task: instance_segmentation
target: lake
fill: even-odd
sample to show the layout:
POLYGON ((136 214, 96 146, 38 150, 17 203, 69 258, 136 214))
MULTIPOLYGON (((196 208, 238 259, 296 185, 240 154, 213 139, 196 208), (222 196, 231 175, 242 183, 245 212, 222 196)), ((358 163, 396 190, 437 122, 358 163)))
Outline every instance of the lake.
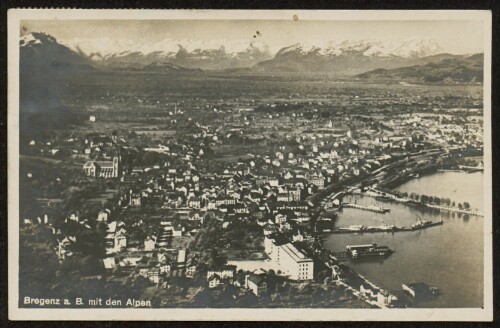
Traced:
MULTIPOLYGON (((390 201, 382 201, 362 195, 353 195, 344 197, 344 202, 353 202, 366 205, 376 204, 391 209, 390 213, 382 214, 348 208, 341 210, 334 226, 345 226, 361 224, 368 226, 377 226, 383 223, 406 227, 416 223, 418 219, 436 221, 443 219, 444 224, 417 231, 390 233, 340 234, 322 234, 325 247, 335 252, 344 251, 346 245, 374 243, 387 246, 395 252, 384 260, 361 261, 351 260, 348 264, 355 270, 377 285, 399 295, 403 283, 423 282, 439 288, 441 294, 437 299, 413 304, 417 307, 481 307, 483 303, 483 242, 484 234, 482 217, 437 211, 432 209, 418 208, 390 201)), ((407 192, 449 198, 457 203, 466 201, 470 203, 471 207, 483 211, 483 172, 478 172, 469 174, 462 172, 440 172, 411 180, 395 189, 407 192)))

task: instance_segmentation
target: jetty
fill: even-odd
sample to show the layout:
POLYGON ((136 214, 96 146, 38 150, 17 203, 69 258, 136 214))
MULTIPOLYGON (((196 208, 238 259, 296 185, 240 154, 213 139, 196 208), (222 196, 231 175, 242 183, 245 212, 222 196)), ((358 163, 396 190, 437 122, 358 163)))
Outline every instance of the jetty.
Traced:
POLYGON ((484 171, 484 167, 480 165, 478 166, 472 166, 462 165, 458 165, 458 168, 464 171, 464 172, 471 173, 477 172, 484 171))
POLYGON ((334 234, 357 233, 371 233, 390 232, 394 233, 395 232, 406 232, 420 230, 436 226, 442 225, 444 223, 442 219, 441 221, 434 222, 428 222, 424 224, 416 224, 409 227, 404 226, 400 227, 392 225, 383 225, 376 227, 371 227, 373 226, 366 227, 362 225, 355 225, 347 227, 338 227, 331 230, 330 233, 334 234))
POLYGON ((444 206, 429 204, 421 204, 427 207, 445 211, 457 213, 471 215, 477 216, 484 217, 484 213, 479 211, 463 209, 452 207, 444 206))
POLYGON ((340 206, 348 208, 352 208, 364 210, 379 213, 386 213, 390 212, 390 209, 374 205, 370 205, 368 206, 359 204, 351 203, 344 203, 340 206))

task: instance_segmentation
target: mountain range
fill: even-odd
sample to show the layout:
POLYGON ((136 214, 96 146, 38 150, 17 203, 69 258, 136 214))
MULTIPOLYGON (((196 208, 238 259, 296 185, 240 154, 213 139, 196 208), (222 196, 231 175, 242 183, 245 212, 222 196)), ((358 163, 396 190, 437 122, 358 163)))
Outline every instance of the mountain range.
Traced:
MULTIPOLYGON (((221 40, 203 41, 179 40, 166 39, 162 41, 148 46, 122 43, 107 38, 90 40, 76 39, 62 43, 48 34, 32 32, 21 37, 21 69, 35 65, 41 66, 42 71, 56 71, 61 68, 74 70, 111 69, 121 68, 159 71, 171 74, 199 74, 205 71, 215 70, 229 73, 272 73, 328 74, 336 77, 353 76, 358 78, 411 76, 409 70, 417 74, 428 74, 421 81, 433 80, 426 71, 445 66, 450 68, 441 70, 444 75, 454 72, 450 70, 462 69, 463 74, 455 72, 449 77, 460 82, 482 80, 482 55, 473 56, 446 54, 435 40, 423 38, 415 38, 400 42, 388 40, 378 40, 300 43, 272 51, 270 47, 262 42, 221 40), (389 70, 407 68, 397 72, 389 70)), ((448 76, 442 76, 443 81, 448 76)))

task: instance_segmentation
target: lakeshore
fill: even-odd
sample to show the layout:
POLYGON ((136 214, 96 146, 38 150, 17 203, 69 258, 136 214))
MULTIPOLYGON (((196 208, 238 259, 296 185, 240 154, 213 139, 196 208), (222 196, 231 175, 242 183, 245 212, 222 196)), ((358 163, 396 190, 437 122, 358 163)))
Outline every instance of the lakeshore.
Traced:
MULTIPOLYGON (((366 244, 375 243, 388 246, 395 251, 390 257, 381 259, 374 263, 370 262, 349 261, 347 264, 357 273, 371 278, 376 284, 393 292, 401 290, 401 283, 416 281, 425 282, 438 287, 444 292, 438 299, 411 305, 417 307, 435 306, 440 307, 474 307, 482 305, 482 239, 483 223, 481 217, 455 212, 449 212, 426 206, 409 206, 403 202, 395 202, 391 200, 379 200, 392 211, 386 214, 374 213, 367 215, 365 211, 349 208, 340 211, 335 222, 335 227, 353 224, 371 226, 377 223, 411 225, 419 217, 425 220, 436 221, 443 220, 444 224, 433 228, 399 234, 377 231, 372 233, 322 234, 325 248, 332 251, 343 251, 348 244, 366 244), (453 277, 446 273, 461 271, 453 277), (454 241, 461 240, 460 244, 454 241)), ((354 195, 358 204, 369 204, 373 202, 373 197, 354 195)), ((429 185, 443 184, 436 181, 444 177, 440 174, 426 176, 429 185)), ((481 179, 476 176, 475 192, 480 193, 482 189, 481 179)), ((457 175, 449 176, 447 183, 454 181, 457 188, 457 175)), ((468 174, 461 172, 462 176, 467 176, 472 181, 472 177, 481 173, 468 174)), ((431 192, 422 189, 418 191, 423 194, 431 192)), ((404 183, 399 190, 407 190, 404 183)), ((412 179, 412 185, 418 179, 412 179)), ((445 197, 450 194, 440 194, 445 197)), ((448 189, 454 191, 455 187, 448 189)))

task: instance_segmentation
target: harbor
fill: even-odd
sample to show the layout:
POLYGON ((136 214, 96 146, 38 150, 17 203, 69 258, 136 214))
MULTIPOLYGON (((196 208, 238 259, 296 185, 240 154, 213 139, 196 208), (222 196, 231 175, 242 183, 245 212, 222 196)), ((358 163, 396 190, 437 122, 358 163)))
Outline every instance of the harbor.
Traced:
MULTIPOLYGON (((482 305, 482 250, 483 218, 479 216, 456 212, 445 211, 423 206, 412 206, 403 202, 381 199, 378 204, 391 210, 387 213, 368 212, 354 208, 343 208, 335 217, 334 223, 329 232, 321 234, 324 246, 340 261, 344 262, 361 276, 367 277, 378 286, 398 296, 402 289, 402 284, 423 283, 436 288, 441 292, 438 296, 424 299, 415 298, 405 291, 414 307, 476 307, 482 305), (394 252, 389 256, 378 256, 365 259, 354 259, 347 255, 346 245, 371 245, 373 244, 386 246, 394 252), (397 227, 408 229, 406 233, 391 233, 397 227), (416 218, 433 224, 414 225, 419 222, 416 218), (453 271, 453 276, 441 273, 453 271), (356 228, 362 231, 345 231, 356 228), (365 231, 361 227, 372 228, 365 231)), ((438 173, 413 179, 400 186, 396 190, 421 194, 433 194, 462 202, 468 201, 470 194, 480 194, 482 189, 482 173, 447 172, 438 173), (460 189, 461 185, 466 185, 468 189, 460 189)), ((350 196, 349 201, 368 206, 373 203, 374 197, 361 194, 350 196)), ((482 199, 478 198, 470 207, 482 210, 482 199)))

